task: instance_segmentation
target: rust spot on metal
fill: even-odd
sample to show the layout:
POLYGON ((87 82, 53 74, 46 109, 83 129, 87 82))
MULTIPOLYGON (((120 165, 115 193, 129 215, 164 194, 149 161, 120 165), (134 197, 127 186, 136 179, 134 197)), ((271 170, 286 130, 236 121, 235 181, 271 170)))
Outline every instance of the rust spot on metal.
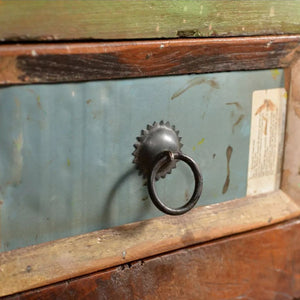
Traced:
POLYGON ((227 192, 230 182, 230 161, 233 150, 234 149, 230 146, 228 146, 226 151, 227 165, 227 174, 225 182, 222 190, 222 194, 225 194, 227 192))

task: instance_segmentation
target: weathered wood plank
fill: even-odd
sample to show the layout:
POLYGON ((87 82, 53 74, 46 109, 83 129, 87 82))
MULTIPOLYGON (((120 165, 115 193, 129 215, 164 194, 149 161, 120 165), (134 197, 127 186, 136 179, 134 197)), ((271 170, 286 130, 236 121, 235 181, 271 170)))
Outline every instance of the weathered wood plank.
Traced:
POLYGON ((300 204, 300 84, 299 86, 300 78, 300 51, 292 56, 296 59, 291 65, 290 72, 289 89, 290 93, 289 98, 289 102, 287 114, 287 122, 286 135, 285 150, 283 170, 282 177, 282 189, 290 195, 296 201, 300 204))
POLYGON ((64 299, 160 299, 217 299, 259 299, 263 300, 284 299, 299 299, 300 295, 300 218, 282 224, 223 239, 213 242, 187 248, 157 257, 145 259, 87 276, 6 298, 7 300, 64 299))
POLYGON ((62 40, 95 39, 133 39, 190 37, 242 36, 273 34, 291 34, 300 33, 299 21, 300 17, 300 2, 296 0, 279 1, 259 0, 248 0, 238 1, 234 0, 224 1, 198 0, 171 0, 167 1, 155 0, 146 1, 142 0, 82 0, 72 1, 58 0, 54 1, 42 0, 37 1, 33 0, 20 1, 16 0, 2 0, 0 6, 0 40, 5 41, 28 40, 62 40))
POLYGON ((83 43, 41 44, 9 45, 0 45, 0 84, 19 84, 39 82, 57 82, 80 81, 166 75, 228 71, 243 70, 266 69, 282 67, 286 67, 290 62, 289 54, 294 52, 300 44, 300 35, 292 36, 274 36, 239 38, 197 39, 190 39, 126 42, 83 43))
POLYGON ((118 227, 82 235, 6 252, 0 254, 0 296, 8 295, 30 289, 72 278, 128 262, 182 248, 191 245, 238 233, 287 220, 300 215, 300 206, 281 191, 254 197, 248 197, 204 207, 197 208, 182 216, 165 216, 158 218, 125 225, 118 227))

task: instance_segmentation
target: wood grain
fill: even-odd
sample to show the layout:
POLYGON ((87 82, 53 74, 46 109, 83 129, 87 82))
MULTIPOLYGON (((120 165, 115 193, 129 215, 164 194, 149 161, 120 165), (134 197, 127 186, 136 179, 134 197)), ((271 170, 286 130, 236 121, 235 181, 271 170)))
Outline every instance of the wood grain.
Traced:
POLYGON ((123 78, 198 73, 244 70, 254 70, 287 67, 292 59, 291 55, 300 44, 300 34, 291 36, 272 36, 241 38, 191 39, 124 42, 80 43, 4 45, 0 46, 0 84, 21 84, 28 83, 82 81, 123 78))
POLYGON ((7 300, 66 299, 129 299, 185 299, 205 299, 215 300, 224 299, 250 299, 261 300, 300 299, 300 218, 285 223, 211 242, 179 250, 160 256, 137 261, 119 266, 115 268, 28 292, 5 298, 7 300))
POLYGON ((282 189, 288 193, 294 200, 300 203, 300 84, 299 86, 300 78, 300 50, 297 56, 297 53, 293 56, 298 59, 293 62, 290 69, 290 79, 289 81, 290 85, 289 89, 290 93, 287 114, 287 119, 286 136, 285 149, 283 170, 282 177, 282 189))
POLYGON ((184 215, 175 217, 166 216, 90 233, 2 253, 0 255, 0 296, 8 295, 30 289, 72 278, 128 262, 178 249, 199 243, 265 226, 286 220, 300 215, 300 206, 280 190, 279 191, 255 197, 248 197, 204 207, 196 208, 184 215))
POLYGON ((57 0, 53 1, 43 0, 28 0, 24 1, 14 0, 2 0, 0 14, 0 37, 1 41, 40 40, 72 40, 95 39, 137 39, 160 38, 195 37, 246 36, 273 34, 291 34, 300 33, 299 21, 300 17, 300 2, 296 0, 276 1, 263 0, 223 1, 199 0, 171 0, 167 1, 155 0, 75 0, 57 0))

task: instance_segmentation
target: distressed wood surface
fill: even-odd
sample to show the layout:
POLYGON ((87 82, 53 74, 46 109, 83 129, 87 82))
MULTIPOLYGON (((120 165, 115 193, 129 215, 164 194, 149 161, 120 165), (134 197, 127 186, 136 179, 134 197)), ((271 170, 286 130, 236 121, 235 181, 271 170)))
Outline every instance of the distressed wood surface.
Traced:
POLYGON ((291 65, 290 69, 289 80, 289 89, 290 93, 287 114, 287 120, 286 135, 285 150, 282 180, 282 189, 288 193, 294 200, 300 203, 300 84, 299 86, 300 80, 300 48, 294 55, 295 59, 291 65))
POLYGON ((11 294, 72 278, 128 262, 178 249, 199 243, 265 226, 293 218, 300 215, 300 206, 280 190, 279 191, 255 197, 248 197, 204 207, 196 208, 183 216, 166 216, 90 233, 6 252, 0 254, 0 296, 11 294))
POLYGON ((229 1, 194 0, 171 0, 167 1, 155 0, 146 1, 142 0, 81 0, 73 1, 58 0, 54 1, 42 0, 37 1, 33 0, 20 1, 16 0, 2 0, 0 4, 0 40, 5 41, 28 40, 62 40, 95 39, 132 39, 192 37, 243 36, 273 34, 289 34, 300 33, 299 21, 300 17, 300 2, 296 0, 282 1, 257 0, 229 1))
POLYGON ((273 36, 242 38, 194 39, 124 42, 84 43, 39 44, 5 45, 0 46, 0 84, 18 84, 42 82, 57 82, 80 81, 107 79, 181 74, 244 70, 267 69, 285 67, 290 63, 291 55, 300 44, 300 35, 271 37, 273 36))
POLYGON ((252 299, 259 300, 300 299, 300 218, 285 223, 211 242, 179 250, 160 256, 137 261, 119 266, 115 268, 72 280, 5 298, 9 300, 62 299, 152 299, 213 299, 252 299))

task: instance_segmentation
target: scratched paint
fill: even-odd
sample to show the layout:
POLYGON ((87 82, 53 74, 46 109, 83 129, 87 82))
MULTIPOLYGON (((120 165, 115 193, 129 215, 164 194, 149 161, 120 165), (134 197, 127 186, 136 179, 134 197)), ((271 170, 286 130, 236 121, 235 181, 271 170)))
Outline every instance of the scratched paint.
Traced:
POLYGON ((228 146, 226 150, 227 167, 226 170, 227 168, 227 173, 225 182, 222 190, 222 194, 225 194, 228 190, 228 189, 230 182, 230 160, 232 155, 233 149, 231 146, 228 146))
MULTIPOLYGON (((254 90, 283 87, 283 72, 274 80, 270 71, 266 71, 242 72, 105 81, 95 82, 4 87, 0 89, 0 155, 1 247, 3 251, 145 219, 162 215, 150 201, 143 179, 139 176, 132 162, 133 145, 143 128, 154 121, 168 120, 178 128, 184 145, 182 150, 198 163, 204 178, 204 188, 198 206, 207 205, 245 196, 246 192, 252 94, 254 90), (230 181, 226 193, 222 194, 224 183, 228 175, 226 153, 229 144, 233 150, 230 161, 230 181), (233 135, 232 127, 242 114, 244 118, 235 126, 233 135)), ((179 163, 170 176, 156 183, 157 190, 162 199, 171 206, 183 205, 193 192, 193 174, 184 163, 179 163)))
POLYGON ((194 86, 203 84, 207 84, 213 88, 219 88, 219 86, 217 82, 213 79, 198 78, 194 78, 190 80, 181 88, 172 95, 171 100, 172 100, 178 97, 188 90, 189 89, 194 86))

